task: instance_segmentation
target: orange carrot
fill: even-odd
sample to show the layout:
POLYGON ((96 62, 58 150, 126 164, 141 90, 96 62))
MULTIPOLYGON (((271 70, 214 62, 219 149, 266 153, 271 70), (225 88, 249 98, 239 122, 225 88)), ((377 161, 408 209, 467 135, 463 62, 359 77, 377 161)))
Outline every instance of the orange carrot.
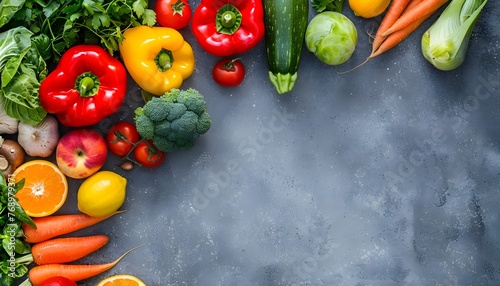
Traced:
POLYGON ((23 224, 23 229, 25 237, 25 241, 31 243, 35 243, 50 239, 61 235, 70 233, 96 224, 122 211, 118 211, 113 214, 101 217, 94 217, 83 214, 55 215, 36 218, 32 218, 37 227, 36 229, 26 224, 23 224))
POLYGON ((410 0, 410 1, 407 6, 403 13, 405 13, 412 9, 417 5, 423 1, 425 0, 410 0))
MULTIPOLYGON (((371 53, 364 62, 347 71, 338 73, 343 74, 352 71, 363 65, 371 59, 376 57, 387 51, 395 46, 401 42, 405 39, 425 21, 431 15, 436 11, 434 10, 430 10, 425 13, 419 18, 415 21, 411 23, 404 28, 394 32, 386 36, 383 36, 384 33, 380 34, 382 40, 381 43, 376 43, 379 45, 376 49, 372 49, 371 53)), ((412 11, 420 5, 425 2, 431 2, 436 0, 410 0, 401 14, 399 19, 405 17, 409 13, 413 13, 412 11)), ((380 30, 380 26, 376 34, 379 34, 380 30)), ((375 39, 374 42, 375 45, 375 39)))
POLYGON ((387 36, 396 31, 400 30, 414 22, 420 19, 424 18, 424 20, 429 17, 443 5, 449 1, 447 0, 426 0, 421 2, 410 10, 405 13, 388 29, 382 33, 382 36, 387 36))
POLYGON ((79 259, 97 250, 106 245, 109 240, 109 237, 105 235, 92 235, 94 236, 76 237, 56 238, 37 243, 31 246, 31 251, 33 260, 37 265, 72 262, 79 259))
POLYGON ((390 35, 386 37, 386 38, 375 52, 371 54, 369 58, 373 58, 387 51, 403 41, 405 39, 415 30, 420 26, 425 19, 419 19, 402 29, 390 34, 390 35))
POLYGON ((366 63, 370 60, 382 54, 395 46, 400 43, 405 39, 415 30, 420 26, 425 19, 419 19, 408 26, 401 30, 395 31, 397 32, 392 33, 386 37, 384 39, 378 48, 369 55, 365 61, 351 69, 347 71, 343 72, 339 72, 339 74, 343 74, 349 72, 358 68, 366 63))
POLYGON ((74 264, 48 264, 36 266, 30 269, 28 274, 29 280, 33 286, 39 286, 42 282, 51 277, 58 276, 63 276, 75 282, 87 279, 98 275, 112 268, 126 255, 138 247, 134 248, 129 250, 113 262, 102 264, 82 264, 78 265, 74 264))
POLYGON ((372 44, 372 55, 376 51, 385 38, 382 34, 385 31, 399 18, 411 0, 393 0, 390 5, 378 28, 372 44))
MULTIPOLYGON (((382 43, 380 43, 376 50, 372 50, 372 52, 369 58, 373 58, 387 51, 395 46, 401 42, 405 39, 415 30, 422 24, 425 19, 422 17, 405 28, 395 32, 388 36, 382 38, 384 39, 382 43)), ((408 4, 401 15, 403 15, 412 9, 417 5, 424 0, 411 0, 408 4)))

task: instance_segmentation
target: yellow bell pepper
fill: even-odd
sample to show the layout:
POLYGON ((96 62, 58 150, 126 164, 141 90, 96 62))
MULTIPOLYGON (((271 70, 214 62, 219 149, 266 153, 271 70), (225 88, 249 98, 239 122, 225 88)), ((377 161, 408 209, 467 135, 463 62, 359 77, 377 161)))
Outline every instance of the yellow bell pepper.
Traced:
POLYGON ((130 75, 137 84, 144 90, 155 95, 161 95, 173 88, 179 88, 184 80, 190 76, 193 72, 195 63, 192 47, 186 42, 181 34, 176 29, 165 27, 159 27, 137 26, 126 30, 123 34, 124 38, 119 48, 122 59, 130 75))

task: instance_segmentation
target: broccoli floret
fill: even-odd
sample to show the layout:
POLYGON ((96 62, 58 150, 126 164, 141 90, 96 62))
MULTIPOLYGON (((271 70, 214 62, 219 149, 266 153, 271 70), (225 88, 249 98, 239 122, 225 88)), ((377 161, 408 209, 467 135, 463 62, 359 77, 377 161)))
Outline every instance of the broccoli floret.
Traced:
POLYGON ((135 120, 139 133, 143 138, 153 140, 153 144, 160 150, 167 152, 179 149, 186 150, 192 148, 200 135, 206 133, 209 129, 211 125, 211 120, 209 115, 206 110, 206 103, 203 96, 196 90, 191 88, 186 90, 172 89, 161 96, 153 98, 142 107, 135 109, 135 120))
POLYGON ((181 117, 187 110, 186 106, 184 104, 180 103, 168 103, 168 108, 169 112, 167 118, 170 121, 172 121, 176 119, 181 117))
POLYGON ((150 139, 153 137, 154 133, 155 126, 153 122, 149 117, 144 114, 139 114, 141 115, 136 115, 135 120, 135 124, 138 132, 143 138, 150 139))
POLYGON ((203 134, 207 132, 211 126, 212 121, 208 113, 205 112, 200 115, 198 120, 196 129, 199 134, 203 134))
POLYGON ((194 145, 195 141, 193 140, 180 140, 177 144, 178 148, 182 150, 186 150, 191 149, 194 145))
POLYGON ((152 121, 158 122, 163 120, 167 117, 168 113, 166 111, 170 109, 167 107, 168 103, 160 98, 158 97, 154 97, 156 98, 153 98, 145 104, 143 108, 144 112, 145 115, 149 117, 152 121))
POLYGON ((167 120, 163 120, 155 125, 154 130, 155 135, 164 136, 168 136, 169 133, 171 133, 171 125, 170 121, 167 120))
POLYGON ((134 119, 138 117, 139 116, 144 114, 144 110, 143 107, 139 107, 134 110, 135 117, 134 119))
POLYGON ((179 96, 182 91, 182 90, 174 88, 172 89, 161 96, 162 99, 168 102, 172 102, 173 103, 177 102, 177 100, 179 96))
POLYGON ((195 113, 191 111, 186 111, 182 116, 177 119, 173 120, 171 123, 171 129, 176 130, 178 134, 179 133, 184 134, 191 134, 197 131, 196 130, 196 129, 198 121, 198 115, 195 113))
POLYGON ((157 135, 155 135, 152 140, 153 143, 156 147, 157 148, 165 152, 167 152, 174 151, 176 148, 176 144, 175 146, 174 142, 170 141, 165 137, 157 135))
POLYGON ((178 95, 178 102, 182 103, 186 106, 188 110, 192 111, 199 115, 200 115, 204 112, 206 108, 206 104, 202 95, 198 91, 191 88, 186 91, 182 92, 178 95))

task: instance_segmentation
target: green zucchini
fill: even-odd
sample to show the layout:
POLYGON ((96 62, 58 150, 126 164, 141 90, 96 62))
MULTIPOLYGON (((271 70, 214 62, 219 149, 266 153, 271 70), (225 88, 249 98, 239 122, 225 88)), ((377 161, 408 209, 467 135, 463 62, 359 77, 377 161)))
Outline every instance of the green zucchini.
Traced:
POLYGON ((309 4, 309 0, 263 0, 264 8, 264 16, 266 30, 265 34, 266 52, 269 71, 269 77, 279 94, 283 94, 292 90, 297 79, 297 73, 300 62, 306 29, 308 24, 309 4))

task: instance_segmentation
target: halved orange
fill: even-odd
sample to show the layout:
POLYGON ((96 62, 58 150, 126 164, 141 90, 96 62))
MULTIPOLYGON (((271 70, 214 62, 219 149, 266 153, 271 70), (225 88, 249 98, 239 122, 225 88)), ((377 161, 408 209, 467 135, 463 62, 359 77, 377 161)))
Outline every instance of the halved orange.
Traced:
POLYGON ((12 176, 16 183, 25 178, 24 187, 18 191, 15 197, 18 198, 19 203, 29 217, 41 217, 50 215, 56 212, 64 203, 67 197, 68 191, 68 187, 67 178, 55 164, 46 160, 41 159, 29 161, 24 163, 15 170, 12 176))
POLYGON ((146 284, 138 278, 132 275, 126 274, 116 274, 118 275, 111 276, 99 282, 97 286, 146 286, 146 284))

